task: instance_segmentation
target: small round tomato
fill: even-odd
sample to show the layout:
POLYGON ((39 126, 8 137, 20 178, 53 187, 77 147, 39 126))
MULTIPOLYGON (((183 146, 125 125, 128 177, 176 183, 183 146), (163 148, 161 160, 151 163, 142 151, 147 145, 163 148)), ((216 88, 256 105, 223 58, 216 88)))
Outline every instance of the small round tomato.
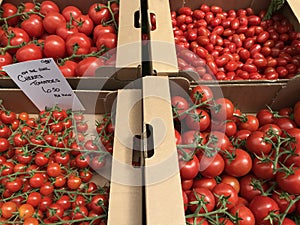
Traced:
POLYGON ((213 189, 217 184, 216 180, 214 179, 216 178, 210 178, 202 177, 198 179, 194 179, 193 186, 193 188, 205 188, 210 190, 211 192, 213 189))
POLYGON ((46 213, 47 214, 47 218, 52 222, 54 222, 59 221, 62 217, 63 219, 64 211, 64 210, 62 206, 56 203, 54 203, 50 205, 46 213))
POLYGON ((80 177, 74 176, 75 175, 70 175, 67 182, 68 187, 72 190, 75 190, 79 188, 82 182, 80 177))
POLYGON ((99 36, 98 37, 96 41, 96 46, 98 50, 99 51, 103 49, 103 48, 107 49, 111 49, 116 48, 117 44, 117 35, 114 33, 104 33, 103 35, 99 36))
POLYGON ((91 47, 91 42, 88 36, 83 33, 76 33, 67 37, 66 42, 66 50, 68 55, 72 55, 74 53, 78 55, 88 54, 91 47))
POLYGON ((39 223, 38 219, 37 219, 33 217, 29 217, 25 219, 23 225, 38 225, 39 223))
POLYGON ((28 204, 22 204, 19 208, 19 210, 18 208, 20 218, 25 219, 32 217, 35 211, 32 205, 28 204))
POLYGON ((59 66, 59 68, 62 73, 64 77, 73 77, 75 76, 75 72, 77 65, 77 63, 73 61, 69 60, 68 60, 64 62, 64 64, 59 66))
POLYGON ((40 6, 40 10, 39 10, 41 14, 45 15, 49 13, 50 12, 58 12, 60 11, 58 6, 55 2, 46 0, 47 1, 42 1, 41 5, 40 6))
POLYGON ((105 212, 105 208, 108 206, 108 199, 106 195, 100 194, 96 194, 98 195, 93 196, 91 201, 89 205, 90 209, 97 213, 101 215, 102 214, 105 212))
POLYGON ((96 4, 92 4, 89 9, 88 14, 93 21, 96 25, 101 24, 103 24, 111 19, 111 14, 108 8, 105 4, 99 3, 94 3, 96 4))
POLYGON ((198 153, 197 156, 199 160, 200 164, 199 170, 201 175, 202 175, 209 178, 213 178, 220 175, 223 171, 225 166, 224 160, 220 154, 218 153, 215 154, 211 156, 208 156, 202 153, 198 153))
POLYGON ((270 225, 272 224, 270 220, 266 219, 265 221, 265 219, 271 212, 277 214, 279 213, 279 209, 278 205, 272 198, 265 196, 259 196, 261 195, 254 197, 252 201, 250 202, 249 207, 249 208, 252 212, 255 218, 256 224, 266 225, 270 225))
POLYGON ((251 131, 256 131, 259 127, 259 122, 257 118, 255 116, 251 115, 247 115, 244 121, 240 121, 242 122, 239 124, 239 128, 240 130, 245 129, 251 131))
POLYGON ((26 202, 28 204, 32 205, 33 207, 37 207, 39 204, 42 198, 41 194, 38 192, 31 192, 28 196, 26 202))
POLYGON ((218 202, 217 207, 222 207, 222 203, 221 205, 219 199, 226 198, 226 207, 229 209, 233 208, 237 203, 238 201, 238 194, 236 190, 230 185, 225 183, 220 183, 216 185, 212 191, 212 192, 215 196, 215 202, 218 202))
POLYGON ((240 218, 239 223, 239 225, 255 225, 255 218, 253 214, 249 208, 243 205, 238 205, 234 207, 230 210, 230 213, 234 216, 238 216, 236 217, 240 218))
POLYGON ((200 109, 195 109, 195 110, 191 112, 187 115, 185 119, 185 123, 189 129, 194 130, 204 131, 210 126, 211 122, 209 114, 204 110, 200 109))
POLYGON ((18 62, 30 61, 31 60, 42 59, 43 56, 41 47, 34 44, 28 44, 18 49, 16 53, 16 58, 18 62))
POLYGON ((94 24, 91 18, 87 15, 80 15, 76 18, 76 22, 74 19, 73 23, 73 27, 74 25, 78 30, 79 32, 84 34, 88 36, 90 36, 92 33, 94 26, 94 24))
POLYGON ((57 12, 51 12, 47 13, 43 20, 43 25, 45 30, 50 34, 54 34, 56 33, 56 29, 60 26, 65 26, 66 22, 66 20, 63 16, 63 15, 57 12))
POLYGON ((195 212, 199 206, 199 213, 209 212, 213 210, 215 207, 215 198, 211 191, 205 188, 194 188, 190 193, 188 196, 189 203, 189 207, 188 208, 193 212, 195 212), (203 207, 204 205, 205 207, 205 208, 203 207))
MULTIPOLYGON (((185 112, 189 107, 189 105, 186 99, 180 96, 173 96, 171 99, 171 103, 173 108, 174 116, 177 116, 185 112)), ((186 116, 186 114, 185 114, 181 116, 180 115, 180 120, 184 119, 186 116)))
POLYGON ((49 165, 48 163, 47 170, 47 174, 51 177, 56 177, 60 175, 61 173, 61 166, 57 163, 50 163, 49 165))
POLYGON ((213 93, 211 89, 207 86, 197 86, 193 88, 192 89, 190 93, 190 97, 192 101, 196 104, 203 102, 207 103, 213 99, 213 93))
POLYGON ((59 58, 63 58, 65 56, 66 52, 65 50, 66 46, 64 39, 57 35, 50 35, 45 38, 43 52, 45 57, 51 57, 55 59, 59 58))
POLYGON ((249 136, 246 141, 246 146, 249 151, 255 154, 260 155, 266 155, 270 153, 272 149, 272 143, 269 142, 265 139, 267 139, 267 135, 264 132, 260 131, 253 131, 249 136))
POLYGON ((240 187, 239 180, 235 177, 228 175, 222 175, 221 178, 222 179, 221 182, 224 183, 231 185, 236 191, 238 194, 240 190, 240 187))
POLYGON ((300 168, 296 167, 293 167, 289 169, 290 171, 286 173, 284 172, 279 171, 276 175, 276 180, 278 184, 279 187, 290 194, 300 194, 299 186, 300 184, 300 168))
POLYGON ((179 161, 180 173, 181 179, 186 180, 192 179, 196 177, 198 173, 199 169, 199 161, 197 157, 196 156, 192 156, 194 157, 191 160, 187 161, 181 160, 179 161))
POLYGON ((70 22, 71 18, 73 19, 77 19, 78 17, 78 16, 82 15, 82 13, 80 9, 75 6, 74 6, 68 5, 70 6, 66 6, 62 11, 62 14, 68 22, 69 20, 70 22))
POLYGON ((7 201, 9 202, 4 202, 2 206, 1 207, 1 212, 3 213, 0 215, 6 219, 9 219, 11 217, 16 213, 17 209, 17 204, 11 201, 7 201))
POLYGON ((245 175, 249 173, 251 171, 252 165, 252 160, 250 155, 245 151, 241 149, 236 149, 231 153, 225 153, 225 157, 224 155, 225 161, 225 172, 229 175, 236 177, 240 177, 245 175))

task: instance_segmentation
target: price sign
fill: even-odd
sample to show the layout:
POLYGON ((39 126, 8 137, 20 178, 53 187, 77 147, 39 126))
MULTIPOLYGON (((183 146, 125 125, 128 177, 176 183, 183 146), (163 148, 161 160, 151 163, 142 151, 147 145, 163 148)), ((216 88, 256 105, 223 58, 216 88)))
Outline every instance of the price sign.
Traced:
POLYGON ((71 109, 74 111, 84 110, 83 106, 75 94, 65 78, 60 71, 56 64, 52 58, 44 58, 46 59, 41 59, 4 66, 3 69, 19 87, 27 96, 37 107, 40 111, 48 107, 52 107, 56 105, 62 108, 67 109, 71 109))

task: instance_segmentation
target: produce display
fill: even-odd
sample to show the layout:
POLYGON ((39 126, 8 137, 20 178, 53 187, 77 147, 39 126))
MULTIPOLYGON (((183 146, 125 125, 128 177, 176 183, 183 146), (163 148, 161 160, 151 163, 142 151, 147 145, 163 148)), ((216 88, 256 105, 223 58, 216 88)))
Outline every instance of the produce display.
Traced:
MULTIPOLYGON (((191 89, 190 96, 183 96, 173 95, 171 99, 174 115, 175 134, 178 153, 183 198, 187 224, 191 225, 200 224, 204 225, 208 224, 215 225, 219 224, 262 225, 270 224, 283 225, 297 225, 300 221, 300 132, 300 101, 292 108, 283 108, 278 111, 273 111, 269 108, 262 109, 255 114, 243 114, 228 98, 217 98, 208 86, 197 86, 191 89)), ((99 133, 103 140, 109 140, 112 146, 111 132, 107 127, 99 133)), ((104 126, 106 120, 99 124, 99 128, 104 126)))
MULTIPOLYGON (((255 115, 242 113, 228 98, 217 98, 208 86, 195 86, 188 96, 173 95, 171 99, 174 119, 174 129, 178 153, 183 198, 187 224, 233 224, 248 225, 277 224, 284 225, 299 224, 300 220, 300 138, 300 102, 289 108, 283 108, 278 111, 273 111, 269 108, 262 109, 255 115)), ((0 118, 0 172, 1 176, 0 189, 0 224, 106 224, 109 190, 109 180, 105 186, 97 186, 97 173, 104 169, 109 156, 113 153, 114 126, 110 115, 105 115, 100 121, 96 121, 95 133, 91 136, 88 123, 95 124, 95 121, 89 121, 87 115, 58 108, 48 108, 33 116, 25 112, 17 114, 1 105, 0 118)))
POLYGON ((109 185, 99 186, 95 173, 105 165, 105 159, 112 149, 99 147, 96 137, 87 136, 89 127, 84 114, 63 110, 57 107, 41 111, 38 115, 30 116, 26 111, 17 114, 4 108, 1 103, 0 119, 0 224, 22 224, 26 225, 49 224, 57 225, 61 224, 95 224, 102 225, 106 224, 109 190, 109 185))
MULTIPOLYGON (((32 2, 23 3, 19 6, 9 3, 5 3, 1 4, 0 31, 0 70, 3 66, 11 64, 15 62, 20 62, 50 57, 54 58, 57 62, 62 72, 65 77, 83 76, 94 76, 94 70, 90 69, 88 73, 86 68, 96 68, 100 66, 113 64, 114 58, 110 59, 107 57, 98 58, 108 50, 115 48, 117 43, 118 18, 119 6, 117 1, 108 1, 107 4, 95 3, 90 6, 88 11, 85 15, 81 10, 74 6, 68 6, 60 10, 57 4, 52 1, 42 1, 42 3, 32 2)), ((4 71, 1 71, 2 76, 6 75, 4 71)))
POLYGON ((246 80, 250 79, 259 80, 263 79, 265 80, 286 79, 291 78, 300 73, 300 34, 295 31, 293 25, 281 14, 275 14, 269 19, 265 19, 266 11, 262 11, 256 15, 251 8, 225 11, 219 6, 210 6, 203 4, 198 8, 193 10, 188 7, 182 7, 177 12, 173 11, 171 13, 173 29, 176 45, 183 47, 178 49, 178 65, 181 70, 186 70, 193 71, 199 75, 199 80, 209 80, 213 79, 222 80, 246 80))

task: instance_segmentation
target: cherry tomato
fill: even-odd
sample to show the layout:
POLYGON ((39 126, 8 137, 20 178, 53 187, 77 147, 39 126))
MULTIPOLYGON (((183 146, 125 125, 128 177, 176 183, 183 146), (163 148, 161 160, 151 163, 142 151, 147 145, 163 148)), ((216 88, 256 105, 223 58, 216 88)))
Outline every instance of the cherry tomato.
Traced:
POLYGON ((188 208, 193 212, 195 212, 200 205, 199 213, 204 213, 205 211, 209 212, 213 210, 215 206, 215 200, 214 196, 211 191, 205 188, 194 188, 190 193, 188 196, 189 202, 189 206, 188 208), (200 206, 204 206, 205 204, 206 210, 202 207, 200 206), (200 200, 200 201, 198 200, 199 198, 200 200), (199 203, 196 202, 199 201, 199 203))
POLYGON ((60 13, 56 12, 48 12, 44 18, 43 20, 43 24, 45 31, 46 31, 50 34, 55 34, 56 30, 59 26, 65 26, 66 22, 66 19, 60 13))
POLYGON ((187 161, 180 160, 179 163, 180 169, 180 173, 181 179, 186 180, 192 179, 196 177, 198 173, 199 167, 199 161, 197 157, 195 156, 193 156, 193 158, 191 160, 187 161))
POLYGON ((250 155, 245 151, 241 149, 236 149, 231 153, 225 154, 225 172, 229 175, 236 177, 240 177, 245 175, 249 173, 251 171, 252 165, 252 160, 250 155))
POLYGON ((31 60, 42 59, 43 56, 41 47, 34 44, 28 44, 18 49, 16 53, 16 58, 18 62, 29 61, 31 60))

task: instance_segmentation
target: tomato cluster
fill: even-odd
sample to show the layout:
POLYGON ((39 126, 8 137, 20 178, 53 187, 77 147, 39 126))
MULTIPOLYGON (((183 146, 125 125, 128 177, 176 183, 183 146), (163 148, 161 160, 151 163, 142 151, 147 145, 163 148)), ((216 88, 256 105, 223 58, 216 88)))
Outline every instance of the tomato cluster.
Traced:
POLYGON ((109 186, 99 186, 97 179, 94 174, 104 166, 109 152, 100 142, 99 138, 88 135, 88 125, 84 115, 79 112, 73 112, 56 107, 41 111, 37 116, 32 116, 26 112, 18 113, 6 110, 1 104, 0 117, 0 190, 0 224, 23 224, 27 225, 48 224, 106 224, 109 190, 109 186))
POLYGON ((224 11, 221 7, 202 4, 200 7, 194 10, 188 7, 181 7, 178 12, 172 11, 171 13, 175 43, 182 48, 178 48, 178 64, 180 69, 192 71, 198 74, 200 80, 210 80, 215 77, 219 80, 239 80, 256 79, 254 80, 266 79, 270 80, 291 78, 300 72, 300 37, 299 33, 295 32, 294 28, 287 18, 280 14, 275 15, 270 19, 264 20, 266 12, 262 11, 256 16, 252 8, 224 11))
MULTIPOLYGON (((90 6, 87 14, 84 14, 81 10, 74 6, 67 6, 61 10, 55 2, 51 1, 42 1, 42 3, 32 3, 28 2, 20 5, 18 7, 11 3, 5 3, 1 5, 1 15, 0 22, 2 26, 0 29, 0 68, 13 63, 39 59, 46 57, 51 57, 58 61, 60 69, 65 77, 84 76, 94 76, 94 68, 104 65, 110 65, 114 63, 114 58, 110 59, 99 57, 108 50, 116 47, 117 41, 117 37, 119 5, 114 1, 108 1, 107 4, 95 3, 90 6)), ((2 70, 1 75, 6 75, 2 70)))
POLYGON ((300 101, 292 108, 284 108, 277 112, 268 108, 260 110, 256 115, 248 114, 242 114, 240 110, 234 107, 233 103, 227 98, 215 98, 211 89, 206 86, 195 86, 188 97, 173 96, 171 100, 174 114, 175 134, 179 158, 181 181, 187 224, 232 224, 249 225, 276 224, 295 225, 300 223, 300 141, 300 101))

